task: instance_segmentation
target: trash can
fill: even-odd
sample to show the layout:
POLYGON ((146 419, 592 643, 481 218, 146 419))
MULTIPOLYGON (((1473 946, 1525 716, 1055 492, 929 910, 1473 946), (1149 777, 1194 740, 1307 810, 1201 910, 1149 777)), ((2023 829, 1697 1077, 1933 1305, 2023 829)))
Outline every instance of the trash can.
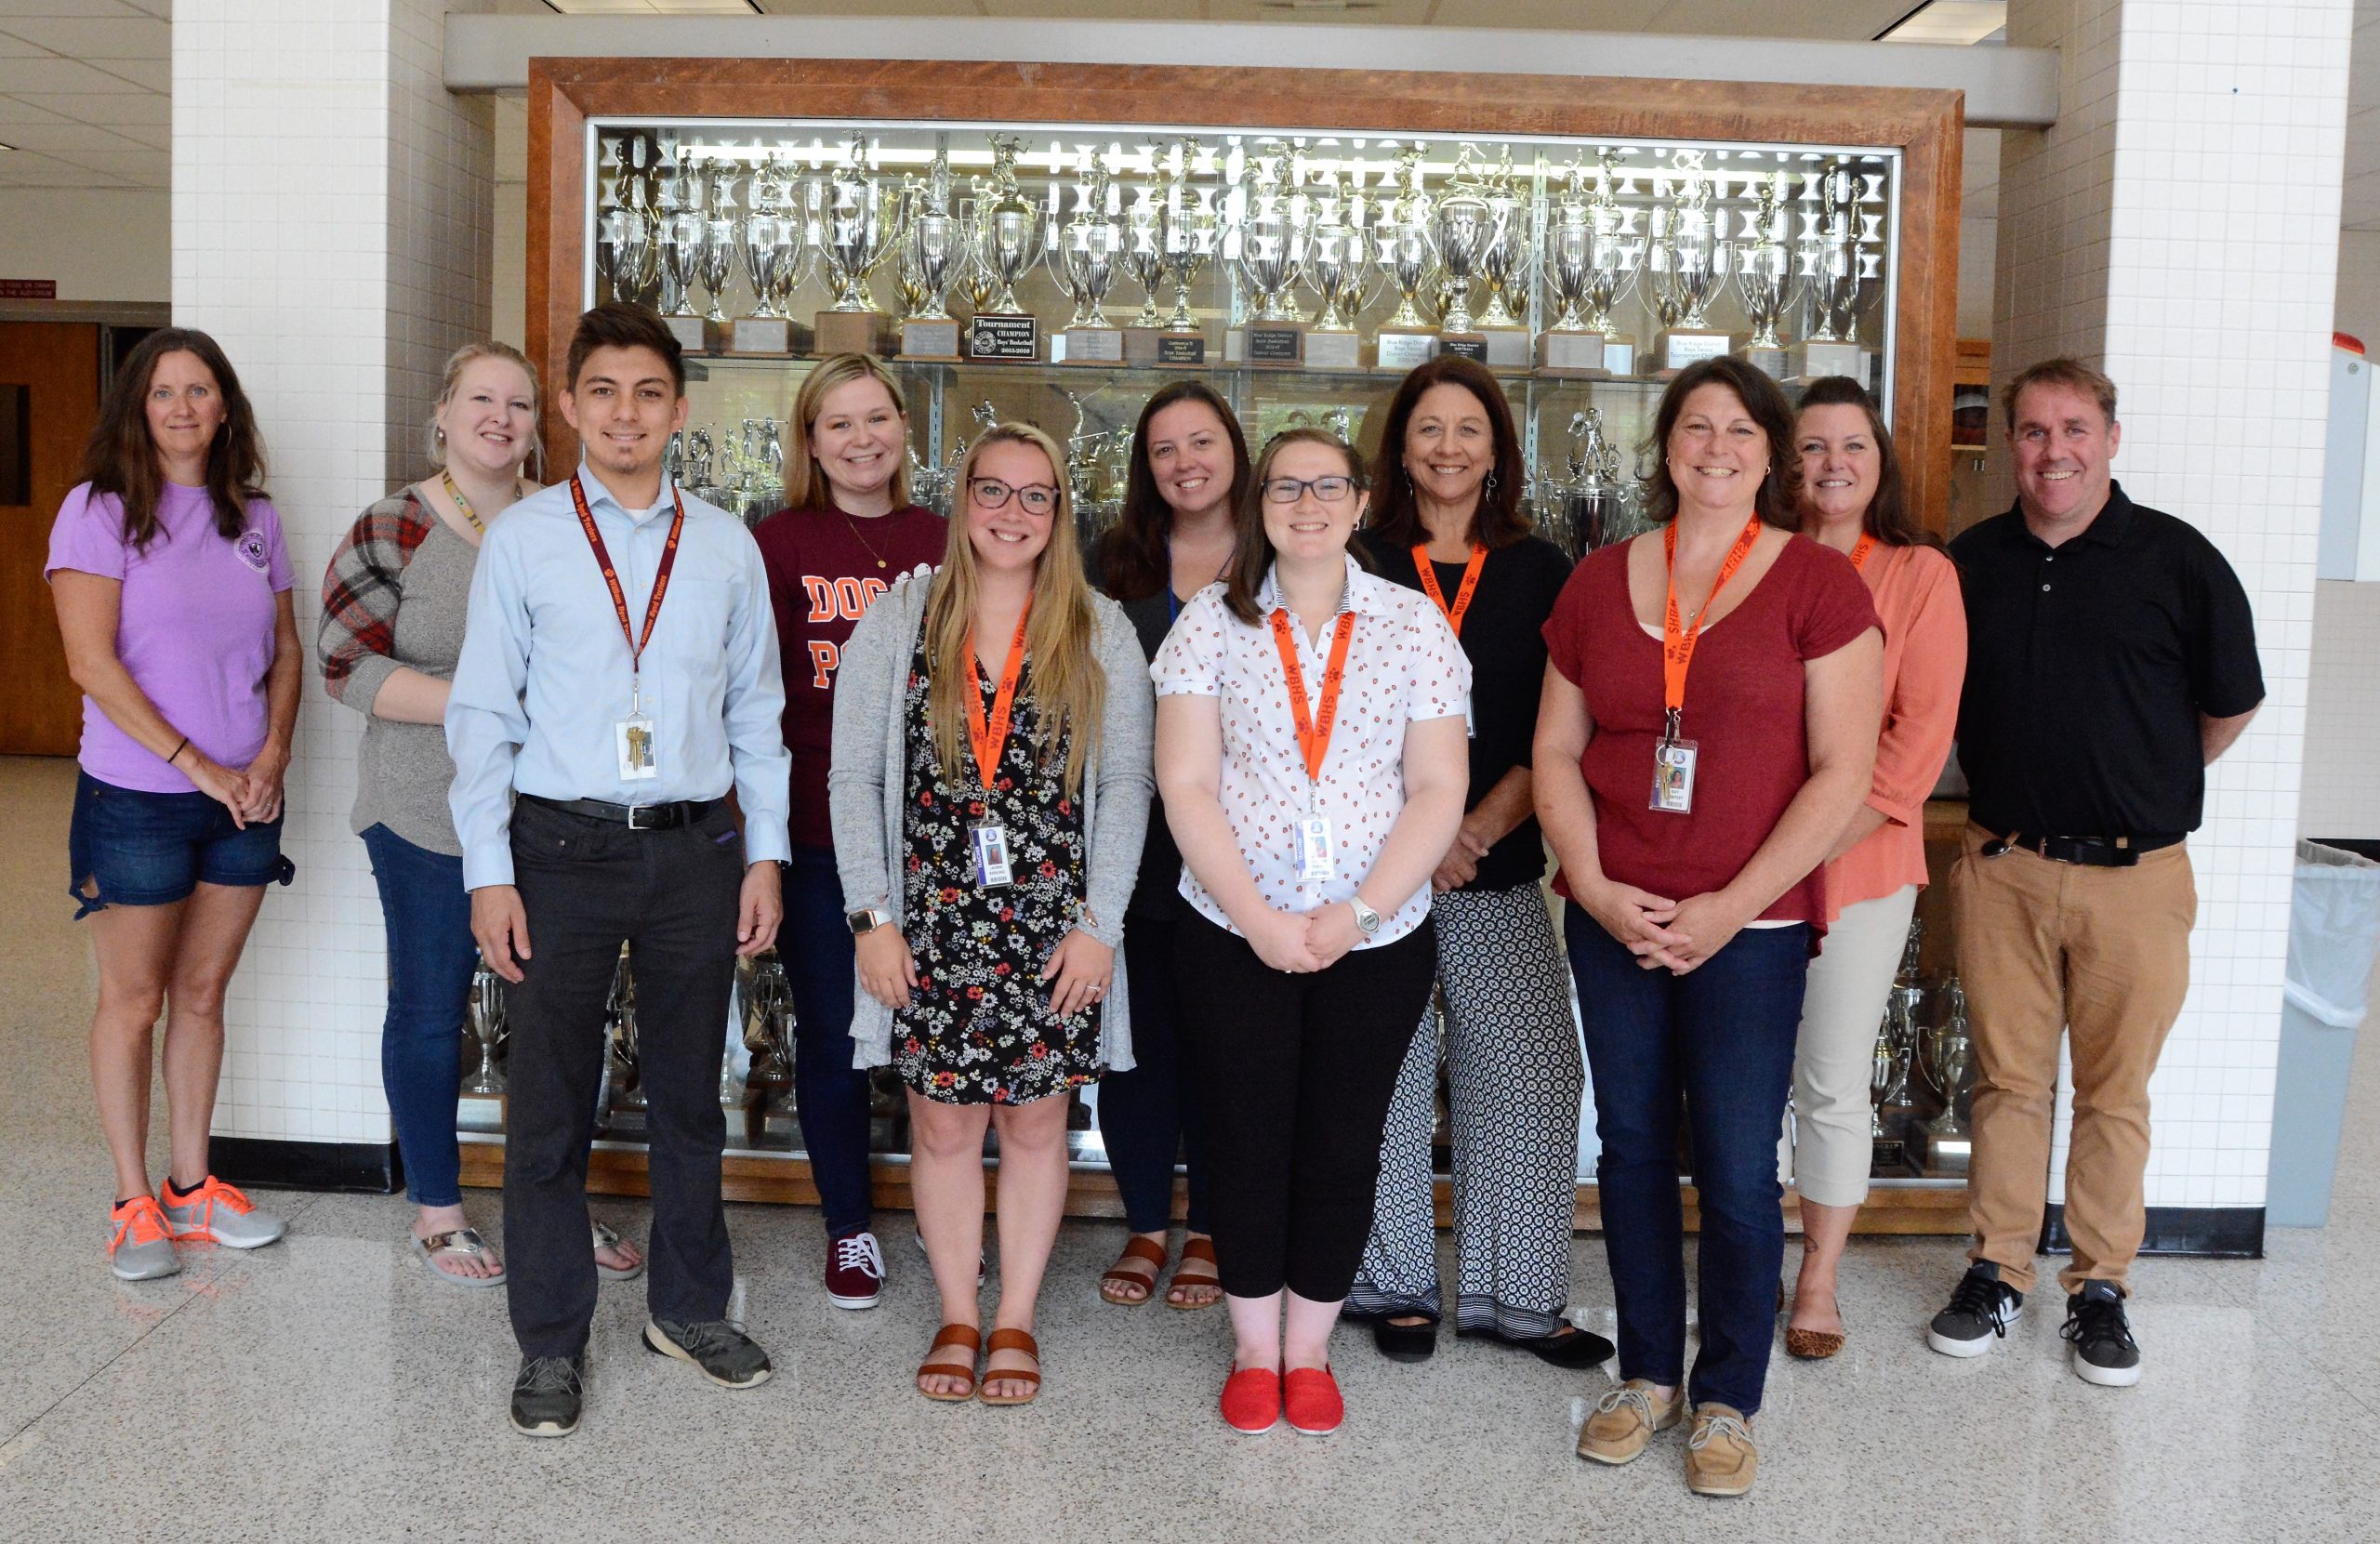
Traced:
POLYGON ((2321 1226, 2326 1222, 2356 1036, 2367 1011, 2367 993, 2380 935, 2380 842, 2300 839, 2297 845, 2281 1036, 2279 1051, 2268 1183, 2267 1221, 2277 1226, 2321 1226))

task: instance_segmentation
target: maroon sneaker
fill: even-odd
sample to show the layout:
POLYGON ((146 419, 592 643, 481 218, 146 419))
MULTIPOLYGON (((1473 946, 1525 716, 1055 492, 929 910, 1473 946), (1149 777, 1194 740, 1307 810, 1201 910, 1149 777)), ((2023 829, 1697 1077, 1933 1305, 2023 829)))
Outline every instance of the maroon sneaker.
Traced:
POLYGON ((863 1230, 831 1237, 824 1279, 826 1294, 835 1307, 851 1310, 871 1309, 878 1303, 884 1274, 884 1263, 878 1239, 871 1231, 863 1230))

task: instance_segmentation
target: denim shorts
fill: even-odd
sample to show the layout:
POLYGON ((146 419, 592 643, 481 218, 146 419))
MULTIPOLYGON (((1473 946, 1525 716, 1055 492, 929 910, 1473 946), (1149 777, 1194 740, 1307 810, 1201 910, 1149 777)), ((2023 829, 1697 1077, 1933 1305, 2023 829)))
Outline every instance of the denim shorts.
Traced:
POLYGON ((187 900, 200 882, 236 887, 291 883, 295 867, 281 852, 282 820, 235 826, 227 808, 202 792, 159 793, 121 788, 79 772, 70 830, 70 893, 79 904, 76 918, 112 904, 162 905, 187 900))

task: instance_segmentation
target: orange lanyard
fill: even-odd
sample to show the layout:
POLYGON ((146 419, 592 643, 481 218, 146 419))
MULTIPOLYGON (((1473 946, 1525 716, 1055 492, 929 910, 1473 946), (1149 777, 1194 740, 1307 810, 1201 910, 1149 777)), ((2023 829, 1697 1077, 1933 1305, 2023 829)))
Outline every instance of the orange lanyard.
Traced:
POLYGON ((641 677, 641 658, 654 633, 678 555, 685 517, 681 495, 673 482, 670 491, 676 512, 656 571, 641 636, 633 632, 623 587, 591 513, 580 479, 575 473, 569 482, 575 508, 615 603, 617 618, 631 650, 632 679, 641 677))
POLYGON ((1863 569, 1864 563, 1876 545, 1876 538, 1871 534, 1863 533, 1855 544, 1849 554, 1849 561, 1856 571, 1863 569))
POLYGON ((1483 545, 1474 544, 1472 548, 1453 606, 1449 608, 1427 554, 1426 545, 1415 545, 1412 555, 1421 587, 1448 619, 1452 630, 1459 639, 1464 616, 1472 600, 1483 567, 1487 550, 1483 545))
POLYGON ((1323 680, 1318 717, 1311 714, 1288 612, 1277 607, 1270 616, 1289 691, 1294 725, 1310 779, 1317 784, 1332 733, 1355 615, 1353 612, 1342 613, 1337 621, 1335 636, 1323 680))
POLYGON ((1030 603, 1021 615, 997 691, 989 723, 985 719, 979 689, 974 680, 975 657, 973 634, 972 627, 965 640, 965 659, 972 687, 965 694, 970 741, 983 789, 988 794, 994 790, 997 769, 1004 754, 1013 711, 1014 698, 1023 669, 1030 603))
POLYGON ((1664 531, 1664 548, 1668 574, 1663 648, 1664 699, 1668 737, 1674 742, 1678 737, 1686 683, 1704 617, 1725 586, 1743 563, 1760 534, 1762 523, 1757 514, 1750 520, 1722 563, 1710 594, 1689 626, 1683 625, 1674 579, 1676 532, 1673 521, 1664 531))

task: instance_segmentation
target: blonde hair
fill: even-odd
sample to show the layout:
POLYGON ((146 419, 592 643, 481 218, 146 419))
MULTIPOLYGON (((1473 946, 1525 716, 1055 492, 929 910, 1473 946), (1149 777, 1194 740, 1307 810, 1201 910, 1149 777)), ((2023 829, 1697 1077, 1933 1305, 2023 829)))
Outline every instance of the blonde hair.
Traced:
POLYGON ((968 530, 966 493, 979 457, 990 446, 1002 443, 1028 445, 1047 457, 1057 490, 1049 541, 1037 561, 1025 638, 1032 668, 1031 696, 1039 711, 1035 750, 1046 764, 1063 736, 1071 731, 1064 774, 1066 792, 1078 795, 1086 756, 1096 745, 1103 720, 1106 682, 1096 651, 1097 618, 1079 552, 1063 454, 1051 437, 1031 424, 998 423, 984 431, 968 448, 959 468, 943 561, 933 576, 927 602, 924 634, 930 677, 926 715, 939 762, 947 777, 971 763, 961 760, 967 709, 963 693, 976 690, 974 662, 968 648, 979 591, 978 569, 968 530))
MULTIPOLYGON (((845 352, 823 360, 803 378, 790 416, 784 473, 786 507, 798 509, 825 509, 832 504, 831 487, 811 444, 811 431, 828 392, 861 379, 874 379, 883 387, 906 425, 908 416, 906 397, 898 380, 881 362, 867 353, 845 352)), ((896 458, 891 491, 895 508, 910 503, 906 432, 896 458)))
POLYGON ((542 482, 544 460, 542 439, 537 429, 542 407, 542 389, 537 369, 522 351, 501 341, 488 340, 466 344, 451 354, 444 366, 441 388, 432 408, 428 427, 428 454, 430 466, 443 468, 446 461, 443 433, 437 420, 454 398, 464 370, 472 363, 484 359, 499 360, 515 365, 525 373, 531 387, 531 426, 529 453, 523 464, 534 464, 535 469, 529 475, 542 482))

